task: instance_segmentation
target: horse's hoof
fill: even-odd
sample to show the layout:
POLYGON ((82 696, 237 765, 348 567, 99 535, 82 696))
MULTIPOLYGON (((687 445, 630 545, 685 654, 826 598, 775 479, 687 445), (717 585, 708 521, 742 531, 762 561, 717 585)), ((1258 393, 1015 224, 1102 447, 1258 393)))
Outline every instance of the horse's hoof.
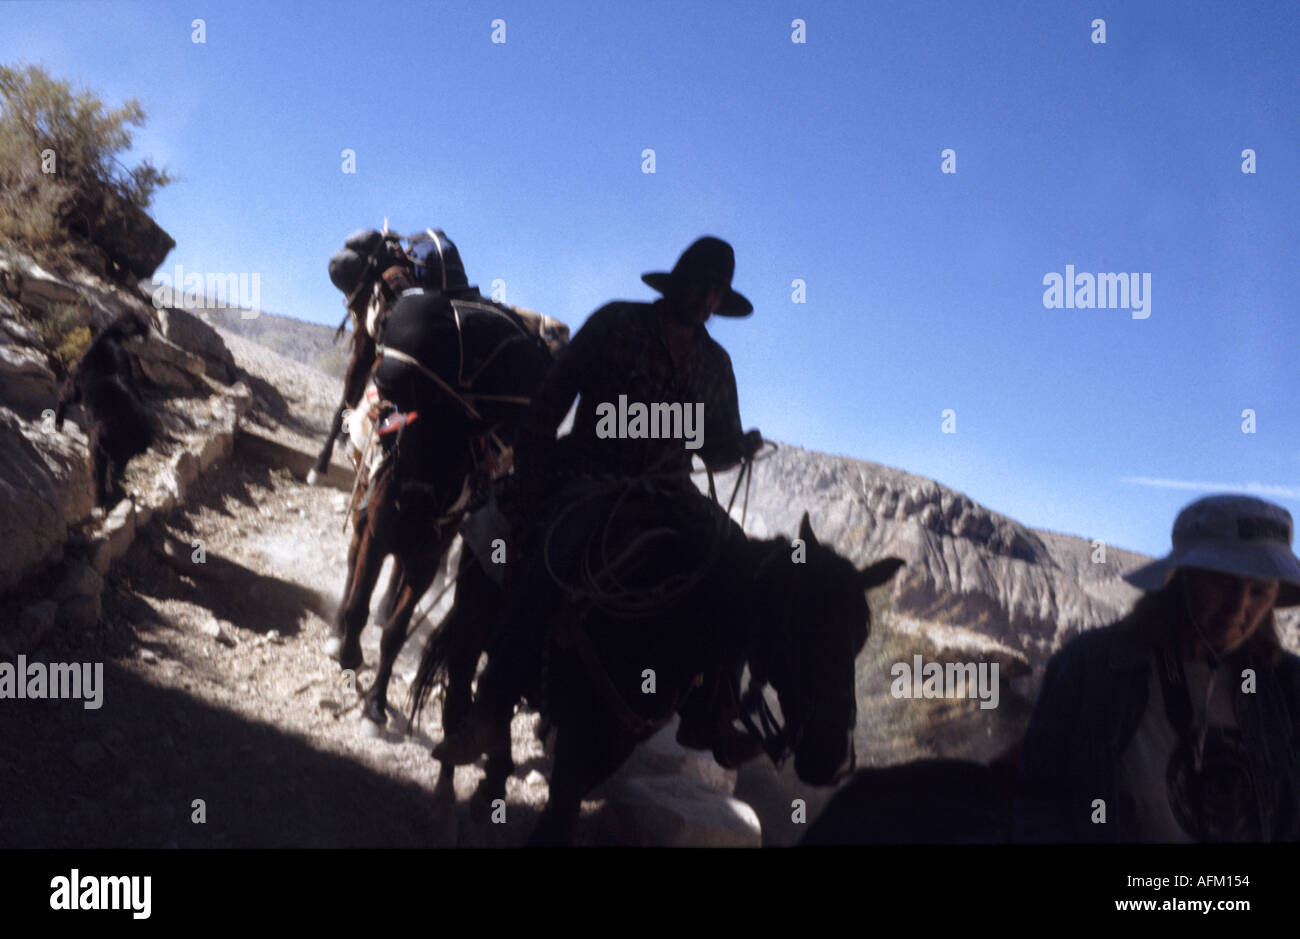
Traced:
POLYGON ((327 657, 337 659, 342 648, 343 641, 341 637, 335 636, 331 636, 325 643, 323 647, 324 653, 327 657))
POLYGON ((350 646, 344 642, 339 652, 338 659, 341 669, 357 671, 363 665, 363 656, 359 642, 354 646, 350 646))
POLYGON ((316 469, 312 468, 308 473, 306 477, 306 484, 312 486, 316 485, 319 479, 319 475, 316 469))
POLYGON ((372 724, 382 729, 387 726, 388 720, 386 710, 383 704, 374 699, 368 699, 363 708, 363 715, 367 722, 372 724))
POLYGON ((384 727, 365 716, 358 721, 358 732, 360 736, 366 739, 382 739, 384 736, 384 727))

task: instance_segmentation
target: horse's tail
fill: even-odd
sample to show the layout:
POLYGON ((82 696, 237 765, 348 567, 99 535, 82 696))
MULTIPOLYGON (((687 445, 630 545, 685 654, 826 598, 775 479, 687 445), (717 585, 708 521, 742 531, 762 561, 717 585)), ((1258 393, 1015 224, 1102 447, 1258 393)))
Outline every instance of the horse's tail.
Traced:
MULTIPOLYGON (((470 638, 465 634, 473 619, 462 607, 463 592, 460 586, 461 581, 458 574, 456 590, 452 607, 436 628, 432 630, 427 640, 410 694, 410 701, 413 726, 418 726, 418 718, 436 683, 446 681, 448 677, 448 664, 455 651, 470 638)), ((462 571, 466 562, 477 563, 466 549, 463 554, 461 562, 462 571)))
POLYGON ((410 692, 412 721, 413 726, 417 726, 420 714, 432 691, 435 684, 446 679, 447 665, 452 646, 452 638, 449 634, 448 623, 457 613, 455 604, 452 610, 437 628, 431 632, 425 646, 413 685, 410 692))

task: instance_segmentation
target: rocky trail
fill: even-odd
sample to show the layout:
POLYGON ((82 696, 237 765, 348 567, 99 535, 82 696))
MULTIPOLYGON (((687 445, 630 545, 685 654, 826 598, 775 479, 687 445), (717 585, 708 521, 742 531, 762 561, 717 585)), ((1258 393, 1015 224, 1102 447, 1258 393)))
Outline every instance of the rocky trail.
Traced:
MULTIPOLYGON (((427 632, 450 602, 450 594, 410 638, 394 671, 388 728, 378 734, 360 717, 359 698, 324 651, 346 572, 345 493, 334 487, 309 487, 286 468, 265 463, 267 438, 305 452, 321 438, 337 386, 320 375, 233 336, 225 335, 254 392, 254 405, 232 456, 195 482, 183 506, 154 521, 107 576, 99 629, 79 634, 59 631, 35 655, 49 662, 103 662, 103 706, 89 711, 79 701, 39 701, 0 710, 0 732, 7 745, 0 766, 0 845, 53 847, 480 846, 523 844, 545 796, 546 757, 532 733, 538 716, 522 712, 515 720, 517 776, 510 780, 505 824, 471 822, 465 802, 483 773, 477 766, 457 770, 457 811, 435 812, 431 795, 438 767, 428 750, 441 735, 439 707, 430 703, 416 731, 409 732, 406 697, 427 632)), ((363 637, 367 665, 356 676, 360 690, 369 686, 378 657, 379 628, 371 623, 363 637)))

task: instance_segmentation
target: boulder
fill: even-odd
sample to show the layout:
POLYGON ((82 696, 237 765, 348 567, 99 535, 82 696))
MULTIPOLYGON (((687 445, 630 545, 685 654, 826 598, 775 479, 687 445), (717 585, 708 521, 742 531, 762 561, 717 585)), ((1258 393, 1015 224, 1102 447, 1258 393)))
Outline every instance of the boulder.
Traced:
POLYGON ((676 736, 681 720, 675 715, 671 722, 638 747, 628 759, 610 779, 615 780, 636 776, 659 775, 676 775, 689 778, 728 794, 734 793, 737 777, 736 771, 726 769, 719 765, 709 751, 688 749, 677 743, 676 736))
POLYGON ((749 805, 717 789, 685 776, 671 775, 631 776, 609 787, 604 810, 605 829, 613 839, 627 845, 663 847, 759 847, 763 841, 758 816, 749 805))
POLYGON ((34 262, 30 262, 20 273, 19 301, 23 306, 44 309, 61 304, 76 304, 79 300, 79 294, 75 286, 47 271, 34 262))
POLYGON ((736 772, 719 766, 709 752, 686 749, 675 741, 679 720, 675 719, 635 750, 615 774, 593 793, 593 797, 605 799, 601 825, 612 840, 628 845, 674 847, 756 847, 761 845, 761 827, 754 809, 732 796, 736 783, 736 772))
POLYGON ((36 348, 40 348, 42 344, 39 334, 20 314, 19 309, 0 295, 0 342, 4 340, 7 335, 8 340, 19 345, 36 348))
POLYGON ((926 759, 899 765, 861 770, 837 793, 808 830, 800 845, 920 844, 981 844, 1006 843, 1010 829, 1010 816, 992 770, 984 764, 966 760, 926 759))
POLYGON ((205 472, 216 463, 229 457, 233 451, 234 437, 233 432, 223 430, 215 433, 205 442, 198 456, 198 464, 201 472, 205 472))
POLYGON ((71 230, 79 233, 101 249, 112 263, 136 278, 149 278, 175 245, 175 241, 141 208, 111 192, 96 188, 93 192, 75 191, 60 211, 71 230))
POLYGON ((142 342, 132 343, 130 347, 135 359, 144 375, 155 384, 171 388, 189 390, 199 390, 203 388, 202 377, 206 372, 205 360, 170 342, 152 336, 142 342))
POLYGON ((169 341, 201 358, 207 375, 225 384, 232 384, 238 371, 232 354, 216 330, 206 322, 188 311, 164 306, 158 312, 162 333, 169 341))
POLYGON ((85 436, 72 423, 65 423, 63 435, 41 425, 24 422, 11 411, 0 406, 0 542, 5 548, 0 554, 0 591, 9 589, 42 564, 59 558, 70 525, 88 516, 93 504, 89 452, 85 436))
POLYGON ((107 573, 113 562, 123 555, 130 547, 134 540, 136 527, 136 511, 134 503, 129 499, 123 499, 106 517, 97 532, 92 534, 92 567, 101 575, 107 573))
POLYGON ((29 418, 37 418, 44 410, 56 408, 58 400, 58 386, 56 378, 47 361, 45 354, 36 348, 21 345, 8 341, 8 334, 0 331, 0 398, 6 406, 29 418))

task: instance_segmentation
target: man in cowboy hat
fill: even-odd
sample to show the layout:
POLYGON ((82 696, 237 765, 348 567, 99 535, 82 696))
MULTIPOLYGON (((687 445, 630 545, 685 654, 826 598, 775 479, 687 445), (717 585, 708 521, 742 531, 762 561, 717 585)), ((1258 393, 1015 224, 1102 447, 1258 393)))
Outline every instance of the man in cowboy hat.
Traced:
MULTIPOLYGON (((562 592, 549 576, 537 541, 559 514, 566 513, 566 536, 553 542, 548 556, 562 564, 582 549, 586 533, 603 523, 610 499, 592 498, 592 477, 656 477, 661 485, 677 485, 699 496, 690 479, 692 453, 698 453, 708 468, 719 471, 753 455, 763 442, 757 430, 742 433, 736 386, 729 356, 703 326, 711 315, 742 317, 752 313, 752 304, 731 287, 735 264, 733 248, 720 238, 702 237, 685 250, 671 272, 646 273, 641 279, 664 296, 652 303, 613 301, 594 312, 557 358, 517 438, 516 465, 521 484, 515 501, 516 529, 526 533, 523 558, 513 576, 506 623, 492 646, 470 724, 434 749, 436 759, 457 764, 475 761, 484 750, 508 747, 509 714, 538 666, 547 618, 564 600, 562 592), (661 435, 610 435, 602 417, 621 397, 636 404, 703 408, 702 438, 697 449, 687 449, 682 439, 661 435), (579 401, 571 433, 557 441, 555 434, 576 395, 579 401)), ((723 722, 704 706, 715 698, 717 676, 709 676, 684 711, 682 742, 695 747, 722 746, 722 758, 732 762, 751 756, 751 741, 716 740, 723 722)))
POLYGON ((1192 842, 1295 841, 1300 831, 1300 658, 1280 648, 1273 609, 1300 604, 1300 561, 1292 551, 1293 521, 1284 508, 1247 495, 1214 495, 1187 505, 1174 522, 1171 554, 1126 575, 1126 580, 1147 592, 1120 623, 1077 636, 1052 658, 1020 755, 1015 838, 1028 841, 1192 842))

